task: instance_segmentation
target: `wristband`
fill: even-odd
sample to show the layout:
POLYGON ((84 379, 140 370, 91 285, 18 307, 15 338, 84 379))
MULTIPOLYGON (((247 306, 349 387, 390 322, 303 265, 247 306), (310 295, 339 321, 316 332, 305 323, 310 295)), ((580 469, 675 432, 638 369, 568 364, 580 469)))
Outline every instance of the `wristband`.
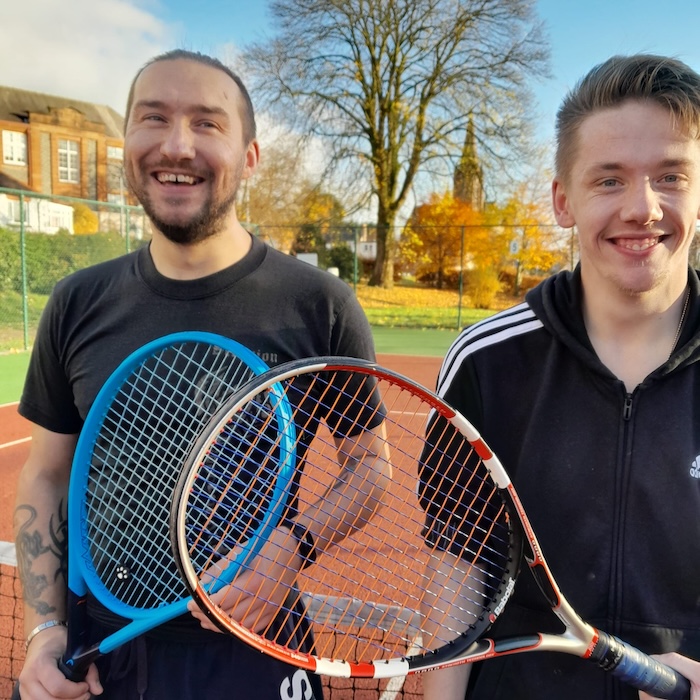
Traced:
POLYGON ((52 619, 44 622, 38 625, 33 629, 32 629, 27 638, 25 646, 25 649, 29 647, 30 642, 33 640, 36 635, 45 630, 55 626, 61 626, 66 627, 66 623, 64 621, 56 619, 52 619))
POLYGON ((305 569, 316 561, 316 544, 311 532, 298 523, 294 523, 291 527, 291 531, 298 543, 298 551, 303 561, 301 569, 305 569))

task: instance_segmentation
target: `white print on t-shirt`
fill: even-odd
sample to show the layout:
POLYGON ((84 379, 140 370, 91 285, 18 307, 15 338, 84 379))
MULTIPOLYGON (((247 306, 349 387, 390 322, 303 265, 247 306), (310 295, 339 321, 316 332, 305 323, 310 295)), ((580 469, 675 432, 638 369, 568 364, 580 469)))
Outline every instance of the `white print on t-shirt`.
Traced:
POLYGON ((305 670, 299 669, 292 675, 291 679, 285 678, 282 682, 280 689, 280 696, 281 700, 314 700, 313 690, 305 670))
POLYGON ((255 352, 258 357, 268 364, 275 365, 273 364, 278 364, 278 354, 273 352, 265 352, 259 349, 255 351, 255 352))

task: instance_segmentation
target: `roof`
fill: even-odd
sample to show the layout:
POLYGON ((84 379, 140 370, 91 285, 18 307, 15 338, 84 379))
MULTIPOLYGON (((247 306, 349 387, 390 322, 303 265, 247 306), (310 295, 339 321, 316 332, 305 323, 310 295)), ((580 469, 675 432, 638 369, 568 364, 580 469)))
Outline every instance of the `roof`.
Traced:
POLYGON ((72 108, 78 111, 89 121, 104 124, 106 135, 111 138, 123 139, 123 117, 114 110, 107 106, 10 87, 0 86, 0 120, 22 123, 26 121, 26 117, 30 112, 48 114, 51 108, 55 109, 72 108))
POLYGON ((35 192, 29 186, 12 177, 4 172, 0 171, 0 188, 4 188, 18 190, 22 190, 31 192, 35 192))

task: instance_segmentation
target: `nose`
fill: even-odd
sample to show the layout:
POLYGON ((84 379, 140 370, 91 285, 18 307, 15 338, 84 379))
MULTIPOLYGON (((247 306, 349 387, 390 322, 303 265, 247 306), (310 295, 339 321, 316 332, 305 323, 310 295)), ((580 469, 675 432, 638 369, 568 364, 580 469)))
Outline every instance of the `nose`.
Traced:
POLYGON ((183 121, 178 120, 170 124, 161 143, 160 151, 162 155, 173 161, 185 160, 194 158, 195 152, 194 140, 192 132, 188 125, 183 121))
POLYGON ((648 180, 637 183, 634 183, 629 186, 625 194, 624 202, 620 214, 622 219, 626 221, 631 221, 640 224, 647 224, 661 220, 663 216, 663 212, 660 201, 660 195, 648 180))

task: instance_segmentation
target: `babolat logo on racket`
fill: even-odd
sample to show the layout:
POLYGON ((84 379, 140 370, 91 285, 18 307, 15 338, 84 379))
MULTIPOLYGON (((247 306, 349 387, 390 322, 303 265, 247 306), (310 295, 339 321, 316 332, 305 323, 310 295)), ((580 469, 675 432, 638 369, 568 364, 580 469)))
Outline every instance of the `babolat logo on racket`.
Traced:
POLYGON ((508 581, 504 594, 501 600, 494 610, 491 616, 492 623, 501 613, 508 601, 514 589, 515 585, 515 581, 512 577, 508 581))
POLYGON ((697 479, 700 479, 700 455, 698 455, 692 463, 690 470, 690 476, 697 479))
POLYGON ((125 581, 129 579, 130 575, 130 570, 128 566, 121 564, 116 567, 115 572, 115 576, 118 581, 125 581))

